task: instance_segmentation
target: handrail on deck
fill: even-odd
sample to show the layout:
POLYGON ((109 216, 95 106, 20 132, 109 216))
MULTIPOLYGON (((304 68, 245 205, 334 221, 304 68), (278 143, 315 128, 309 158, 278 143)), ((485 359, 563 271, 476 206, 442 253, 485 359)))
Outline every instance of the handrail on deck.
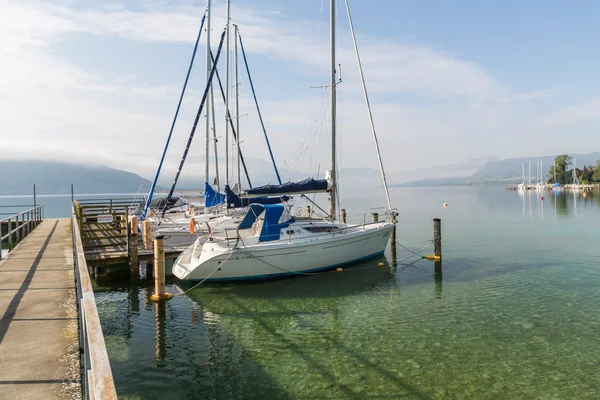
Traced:
POLYGON ((108 400, 117 399, 116 391, 97 309, 81 238, 75 213, 72 214, 72 228, 75 270, 79 311, 80 337, 80 345, 83 351, 81 362, 83 366, 84 374, 82 381, 82 387, 85 398, 92 400, 101 399, 108 400))
POLYGON ((12 252, 13 245, 17 244, 34 230, 37 225, 43 220, 43 205, 37 205, 29 209, 16 213, 10 215, 6 217, 0 217, 0 261, 2 258, 1 248, 2 250, 5 240, 8 244, 8 250, 12 252), (3 225, 6 225, 6 233, 3 233, 3 225))

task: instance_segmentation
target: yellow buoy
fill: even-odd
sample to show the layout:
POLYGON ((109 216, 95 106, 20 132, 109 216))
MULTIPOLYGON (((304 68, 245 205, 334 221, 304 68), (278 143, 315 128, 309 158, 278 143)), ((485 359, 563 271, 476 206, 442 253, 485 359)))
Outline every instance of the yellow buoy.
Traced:
POLYGON ((339 273, 343 271, 343 268, 337 268, 336 271, 337 272, 339 273))
POLYGON ((424 258, 430 261, 441 261, 441 257, 433 254, 431 254, 424 257, 424 258))
POLYGON ((162 297, 158 294, 153 294, 150 296, 150 300, 155 302, 163 300, 168 300, 172 298, 174 296, 170 293, 165 291, 164 296, 165 297, 162 297))
POLYGON ((384 263, 382 262, 380 262, 376 265, 379 267, 383 267, 384 265, 384 263))
POLYGON ((587 193, 585 192, 583 192, 583 197, 586 197, 587 195, 587 193))

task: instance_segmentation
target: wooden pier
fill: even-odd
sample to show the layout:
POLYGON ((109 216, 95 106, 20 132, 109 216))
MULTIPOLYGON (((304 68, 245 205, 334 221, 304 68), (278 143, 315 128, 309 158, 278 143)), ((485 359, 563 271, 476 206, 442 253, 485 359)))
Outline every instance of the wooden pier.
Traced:
MULTIPOLYGON (((92 200, 74 200, 73 209, 79 228, 86 260, 89 266, 104 266, 112 264, 122 264, 129 263, 131 258, 131 229, 137 230, 138 226, 127 228, 128 215, 133 214, 136 207, 140 204, 139 200, 131 199, 96 199, 92 200)), ((146 249, 141 240, 137 244, 137 260, 145 262, 152 262, 154 255, 153 249, 146 249)), ((165 246, 165 258, 175 258, 186 249, 181 246, 165 246)))
POLYGON ((76 295, 70 219, 44 220, 23 239, 0 265, 0 352, 3 367, 0 370, 0 398, 15 399, 50 399, 81 398, 81 385, 76 295))

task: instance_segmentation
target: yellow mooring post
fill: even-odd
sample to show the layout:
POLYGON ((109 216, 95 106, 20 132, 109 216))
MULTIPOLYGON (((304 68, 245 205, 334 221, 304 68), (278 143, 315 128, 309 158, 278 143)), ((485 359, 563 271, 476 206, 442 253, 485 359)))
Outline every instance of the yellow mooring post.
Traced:
MULTIPOLYGON (((441 220, 438 218, 434 218, 433 221, 434 225, 433 229, 434 237, 433 241, 434 245, 434 254, 427 255, 425 258, 430 261, 441 262, 442 247, 441 240, 441 220)), ((440 266, 441 269, 441 263, 440 266)))
POLYGON ((442 251, 441 230, 441 221, 438 217, 433 219, 434 225, 434 254, 436 258, 441 260, 442 251))
POLYGON ((164 242, 164 235, 157 235, 154 241, 154 269, 155 289, 155 293, 151 296, 151 300, 154 301, 168 300, 168 299, 172 298, 172 294, 165 291, 165 265, 164 242))

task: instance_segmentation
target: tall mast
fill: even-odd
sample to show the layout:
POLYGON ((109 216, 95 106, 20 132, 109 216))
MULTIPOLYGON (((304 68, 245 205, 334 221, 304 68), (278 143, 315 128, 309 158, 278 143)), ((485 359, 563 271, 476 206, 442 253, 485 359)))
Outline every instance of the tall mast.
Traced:
POLYGON ((210 91, 211 114, 212 120, 212 125, 213 129, 212 130, 213 136, 212 140, 213 140, 215 159, 215 172, 216 186, 217 192, 220 192, 220 179, 219 170, 218 149, 216 127, 216 122, 214 102, 214 94, 213 87, 211 84, 210 91))
POLYGON ((229 85, 230 43, 230 0, 226 0, 226 65, 225 88, 225 107, 226 111, 225 116, 225 173, 226 176, 225 181, 226 187, 229 183, 229 159, 228 161, 229 153, 229 123, 227 114, 227 110, 229 110, 229 85))
MULTIPOLYGON (((211 30, 211 0, 207 0, 206 23, 207 28, 206 57, 206 64, 207 84, 209 78, 212 67, 211 58, 210 36, 211 30)), ((211 107, 210 96, 207 102, 206 107, 206 124, 205 159, 205 183, 209 183, 209 153, 210 131, 210 111, 211 107)), ((211 94, 209 91, 209 96, 211 94)))
POLYGON ((331 220, 335 220, 336 214, 336 194, 337 190, 336 169, 336 76, 335 43, 335 0, 330 0, 330 63, 330 93, 331 143, 331 180, 332 182, 330 196, 330 204, 329 217, 331 220))
POLYGON ((240 157, 241 152, 240 149, 240 140, 239 117, 240 117, 239 110, 239 86, 238 63, 238 41, 239 33, 238 26, 234 24, 235 33, 234 40, 234 48, 235 80, 235 88, 236 122, 236 133, 237 155, 237 177, 238 193, 241 193, 241 180, 240 157))

